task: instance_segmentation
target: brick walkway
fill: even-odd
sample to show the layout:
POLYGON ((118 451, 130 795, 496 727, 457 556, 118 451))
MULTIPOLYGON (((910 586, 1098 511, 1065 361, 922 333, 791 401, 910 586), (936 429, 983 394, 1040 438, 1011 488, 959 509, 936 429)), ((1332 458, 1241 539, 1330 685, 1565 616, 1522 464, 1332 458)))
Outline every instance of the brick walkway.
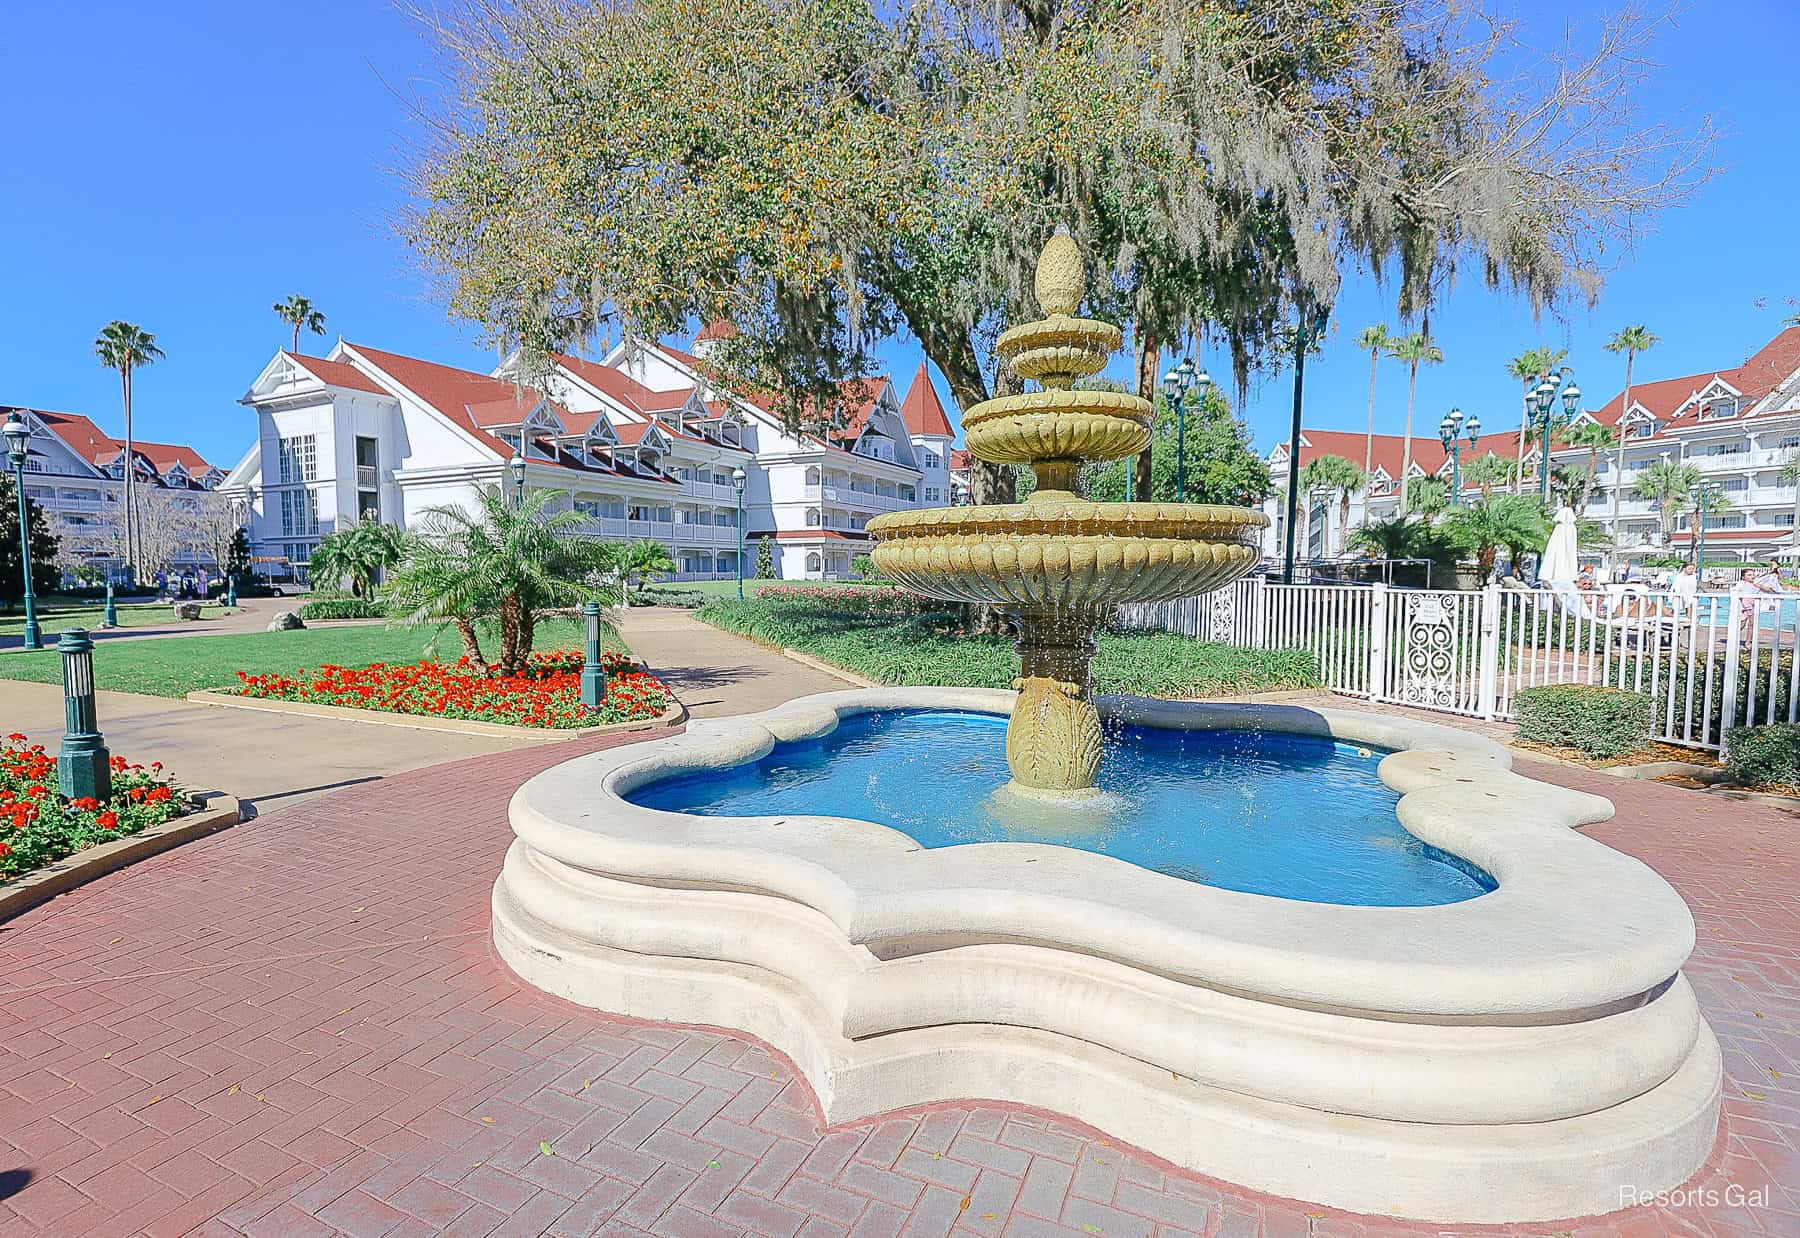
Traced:
MULTIPOLYGON (((0 1233, 457 1234, 873 1235, 966 1233, 1024 1235, 1376 1235, 1470 1231, 1357 1218, 1166 1173, 1146 1159, 1052 1117, 984 1106, 947 1107, 822 1133, 808 1094, 785 1065, 754 1045, 723 1034, 634 1025, 563 1004, 518 984, 489 953, 487 893, 508 839, 505 800, 524 777, 579 750, 563 745, 497 754, 346 790, 268 816, 106 878, 0 928, 0 1233)), ((1619 799, 1620 818, 1591 832, 1670 873, 1702 924, 1691 976, 1726 1050, 1729 1125, 1712 1164, 1693 1184, 1719 1193, 1717 1203, 1621 1213, 1596 1223, 1521 1227, 1517 1234, 1800 1234, 1800 870, 1794 818, 1659 787, 1558 770, 1547 775, 1619 799), (1763 1206, 1735 1206, 1726 1188, 1772 1192, 1763 1206)))

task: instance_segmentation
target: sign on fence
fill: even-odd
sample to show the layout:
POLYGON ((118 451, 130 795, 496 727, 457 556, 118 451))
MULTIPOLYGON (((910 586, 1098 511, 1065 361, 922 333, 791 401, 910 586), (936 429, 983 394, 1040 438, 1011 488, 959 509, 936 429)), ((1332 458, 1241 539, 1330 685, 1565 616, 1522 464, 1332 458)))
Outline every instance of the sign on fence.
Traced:
POLYGON ((1608 590, 1545 589, 1421 590, 1342 584, 1282 585, 1254 576, 1206 597, 1121 606, 1116 621, 1124 628, 1161 629, 1246 648, 1303 648, 1315 655, 1324 687, 1336 693, 1488 719, 1510 719, 1518 691, 1541 684, 1606 685, 1651 695, 1656 701, 1656 740, 1716 750, 1731 726, 1800 721, 1800 675, 1795 674, 1796 643, 1800 633, 1800 596, 1702 594, 1692 597, 1629 586, 1608 590))

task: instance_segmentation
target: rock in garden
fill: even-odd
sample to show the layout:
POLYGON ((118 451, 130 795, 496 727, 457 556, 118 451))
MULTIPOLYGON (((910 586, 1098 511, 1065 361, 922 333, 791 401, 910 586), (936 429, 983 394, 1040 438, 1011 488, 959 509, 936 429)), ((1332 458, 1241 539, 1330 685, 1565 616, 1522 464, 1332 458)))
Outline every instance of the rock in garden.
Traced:
POLYGON ((277 612, 266 629, 272 632, 296 630, 302 629, 306 626, 296 613, 291 611, 277 612))
POLYGON ((197 620, 201 619, 202 604, 197 601, 184 601, 175 603, 174 608, 175 617, 179 620, 187 621, 192 620, 197 620))

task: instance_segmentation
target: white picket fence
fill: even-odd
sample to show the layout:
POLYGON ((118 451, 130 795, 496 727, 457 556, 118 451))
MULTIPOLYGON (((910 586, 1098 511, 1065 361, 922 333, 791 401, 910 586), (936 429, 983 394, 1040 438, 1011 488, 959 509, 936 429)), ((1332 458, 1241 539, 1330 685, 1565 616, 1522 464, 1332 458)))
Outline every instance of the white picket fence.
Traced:
POLYGON ((1693 599, 1635 588, 1612 593, 1488 588, 1478 591, 1426 590, 1339 584, 1279 584, 1254 576, 1206 597, 1120 606, 1115 623, 1125 629, 1162 629, 1245 648, 1306 650, 1315 656, 1325 688, 1340 694, 1487 719, 1511 719, 1518 691, 1541 684, 1605 685, 1650 694, 1657 703, 1655 738, 1680 745, 1717 750, 1725 730, 1740 725, 1800 721, 1800 675, 1793 673, 1800 632, 1800 598, 1752 601, 1710 592, 1693 599))

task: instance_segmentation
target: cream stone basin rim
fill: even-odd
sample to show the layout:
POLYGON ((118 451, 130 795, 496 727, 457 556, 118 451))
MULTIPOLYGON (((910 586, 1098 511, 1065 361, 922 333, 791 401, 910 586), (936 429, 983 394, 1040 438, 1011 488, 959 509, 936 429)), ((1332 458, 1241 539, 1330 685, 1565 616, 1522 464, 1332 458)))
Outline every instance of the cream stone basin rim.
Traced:
POLYGON ((521 841, 549 857, 589 872, 666 885, 747 890, 791 899, 828 917, 850 940, 890 954, 946 942, 1019 941, 1113 959, 1157 974, 1298 1006, 1411 1014, 1488 1023, 1556 1021, 1635 1004, 1666 986, 1692 949, 1694 929, 1687 907, 1654 870, 1571 829, 1612 815, 1608 800, 1519 777, 1501 745, 1451 728, 1338 710, 1105 699, 1102 712, 1135 724, 1196 729, 1257 727, 1319 734, 1398 749, 1378 766, 1383 783, 1400 792, 1398 819, 1414 835, 1491 873, 1499 888, 1465 902, 1431 907, 1359 907, 1301 902, 1204 886, 1096 853, 1037 843, 978 843, 928 850, 898 830, 865 821, 802 815, 740 819, 642 809, 622 797, 651 780, 758 760, 777 743, 819 737, 853 714, 890 709, 967 710, 1005 716, 1015 695, 1001 690, 920 688, 849 691, 805 698, 763 713, 694 724, 683 736, 581 756, 535 776, 516 792, 509 815, 521 841))

